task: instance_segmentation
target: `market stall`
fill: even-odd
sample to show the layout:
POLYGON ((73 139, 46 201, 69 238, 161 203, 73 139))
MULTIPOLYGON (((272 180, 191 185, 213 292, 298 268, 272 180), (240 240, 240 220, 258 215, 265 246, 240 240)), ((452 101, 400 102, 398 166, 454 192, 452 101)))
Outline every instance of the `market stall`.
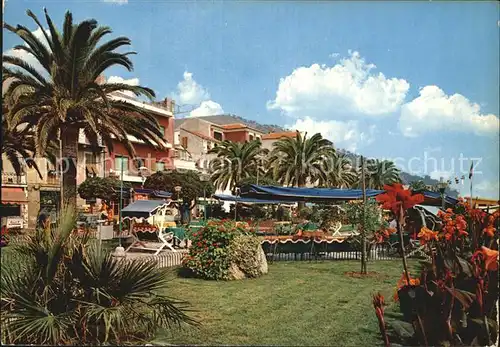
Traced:
POLYGON ((155 255, 164 249, 168 248, 175 252, 172 243, 174 236, 172 232, 166 232, 164 225, 169 216, 173 214, 172 208, 169 206, 171 201, 157 200, 138 200, 125 207, 122 211, 122 219, 129 222, 129 233, 134 240, 126 251, 134 249, 155 251, 155 255))

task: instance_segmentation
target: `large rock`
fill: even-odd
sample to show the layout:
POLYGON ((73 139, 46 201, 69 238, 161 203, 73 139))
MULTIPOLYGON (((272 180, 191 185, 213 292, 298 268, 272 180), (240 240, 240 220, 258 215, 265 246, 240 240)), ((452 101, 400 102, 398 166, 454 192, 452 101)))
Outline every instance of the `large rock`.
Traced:
POLYGON ((240 280, 246 278, 255 278, 268 273, 268 266, 266 256, 262 248, 259 243, 258 247, 250 249, 247 248, 245 251, 233 254, 233 259, 229 268, 228 279, 233 280, 240 280))
POLYGON ((259 270, 261 274, 267 274, 268 272, 268 265, 265 253, 261 246, 259 246, 258 249, 258 256, 257 260, 259 265, 259 270))
POLYGON ((232 263, 229 268, 229 279, 232 280, 240 280, 246 278, 246 276, 244 272, 234 263, 232 263))

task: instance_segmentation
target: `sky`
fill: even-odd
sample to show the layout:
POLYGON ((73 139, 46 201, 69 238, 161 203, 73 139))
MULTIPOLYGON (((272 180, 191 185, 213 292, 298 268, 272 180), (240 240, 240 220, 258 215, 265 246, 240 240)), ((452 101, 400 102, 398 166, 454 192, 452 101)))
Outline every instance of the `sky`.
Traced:
MULTIPOLYGON (((25 11, 29 8, 43 20, 43 6, 60 28, 66 10, 71 10, 76 21, 92 18, 112 28, 114 36, 126 36, 132 40, 134 70, 129 72, 121 68, 112 68, 105 74, 109 80, 144 85, 156 91, 157 99, 174 98, 182 111, 179 117, 231 113, 266 124, 276 124, 312 134, 319 132, 339 147, 370 157, 392 159, 404 171, 439 179, 466 176, 465 184, 451 185, 465 196, 470 194, 468 176, 471 159, 474 163, 473 196, 499 198, 499 5, 495 2, 400 2, 378 1, 369 2, 233 1, 149 1, 138 0, 38 1, 6 0, 3 20, 12 25, 23 24, 40 36, 41 32, 25 11)), ((4 32, 3 53, 23 54, 9 49, 22 42, 12 34, 4 32)))

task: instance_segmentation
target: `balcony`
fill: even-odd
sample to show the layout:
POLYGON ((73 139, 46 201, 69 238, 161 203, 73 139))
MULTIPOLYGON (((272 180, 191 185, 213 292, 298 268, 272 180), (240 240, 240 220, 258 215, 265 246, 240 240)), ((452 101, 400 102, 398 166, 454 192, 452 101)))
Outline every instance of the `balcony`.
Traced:
POLYGON ((7 186, 10 185, 15 185, 17 186, 22 185, 26 185, 27 183, 26 179, 26 175, 18 176, 13 172, 2 172, 1 180, 2 184, 7 186))
POLYGON ((192 160, 185 160, 177 158, 175 158, 174 161, 174 165, 175 169, 188 170, 193 170, 195 171, 199 169, 196 166, 196 162, 192 160))

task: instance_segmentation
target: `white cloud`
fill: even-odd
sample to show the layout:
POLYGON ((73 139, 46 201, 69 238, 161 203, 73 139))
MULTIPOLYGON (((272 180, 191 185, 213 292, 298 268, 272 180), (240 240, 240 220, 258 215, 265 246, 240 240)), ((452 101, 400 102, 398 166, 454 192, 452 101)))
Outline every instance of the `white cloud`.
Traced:
POLYGON ((293 125, 286 125, 287 128, 294 129, 304 132, 308 132, 308 137, 316 133, 321 133, 322 136, 332 141, 337 148, 344 148, 354 153, 360 145, 365 145, 373 142, 376 129, 373 125, 369 127, 368 131, 362 131, 360 126, 357 121, 347 121, 347 122, 332 120, 321 121, 315 120, 309 117, 305 117, 304 119, 298 119, 293 125))
POLYGON ((499 118, 492 114, 482 114, 479 105, 472 102, 464 96, 460 94, 446 95, 443 90, 432 84, 421 89, 418 97, 402 106, 399 124, 400 129, 405 136, 414 137, 425 133, 441 131, 464 132, 468 132, 480 135, 494 135, 498 136, 498 130, 500 126, 499 118))
POLYGON ((210 99, 210 94, 207 89, 195 81, 191 72, 185 71, 183 75, 183 80, 177 84, 177 92, 173 94, 173 97, 179 105, 199 105, 191 111, 188 117, 201 117, 221 114, 225 112, 220 104, 210 99))
MULTIPOLYGON (((117 83, 130 85, 135 86, 139 85, 139 80, 138 78, 126 79, 123 78, 118 76, 110 76, 107 81, 109 83, 117 83)), ((129 91, 122 91, 122 93, 131 97, 135 97, 137 96, 133 93, 129 91)))
POLYGON ((312 114, 319 118, 347 118, 369 116, 384 116, 398 111, 404 101, 410 86, 406 79, 388 78, 382 73, 374 74, 375 65, 366 63, 359 53, 349 51, 349 57, 341 59, 336 65, 330 67, 325 65, 314 64, 309 67, 298 67, 291 74, 280 80, 275 99, 267 103, 268 109, 278 109, 287 115, 297 118, 312 114))
POLYGON ((178 91, 176 98, 179 104, 198 104, 211 98, 207 90, 193 79, 193 74, 187 71, 185 71, 183 75, 183 81, 179 82, 177 87, 178 91))
MULTIPOLYGON (((13 49, 13 48, 6 51, 4 55, 8 55, 20 58, 33 67, 45 77, 47 77, 46 70, 41 66, 36 58, 32 54, 27 52, 23 50, 13 49)), ((42 29, 38 28, 36 31, 32 31, 33 35, 37 38, 50 50, 48 43, 43 34, 42 29)), ((50 38, 50 30, 46 29, 45 31, 50 38)))
POLYGON ((119 5, 123 5, 128 3, 128 0, 102 0, 106 3, 114 3, 119 5))
MULTIPOLYGON (((484 180, 473 186, 473 195, 474 197, 479 196, 479 197, 488 198, 499 199, 500 191, 500 183, 497 181, 495 181, 484 180)), ((469 194, 467 195, 470 195, 470 191, 469 194)))
POLYGON ((189 118, 190 117, 201 117, 215 115, 223 114, 225 112, 224 111, 221 105, 211 100, 207 100, 209 101, 203 101, 198 108, 197 108, 190 112, 189 118))

